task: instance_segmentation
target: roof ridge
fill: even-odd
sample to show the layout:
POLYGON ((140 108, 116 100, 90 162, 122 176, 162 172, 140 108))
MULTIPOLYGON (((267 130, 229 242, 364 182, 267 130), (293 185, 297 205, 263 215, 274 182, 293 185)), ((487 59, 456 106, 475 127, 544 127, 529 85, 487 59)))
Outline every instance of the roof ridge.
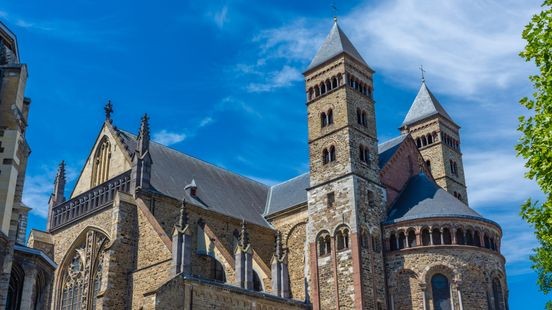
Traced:
MULTIPOLYGON (((261 182, 235 172, 223 167, 221 167, 212 163, 194 156, 185 153, 181 151, 175 149, 169 146, 167 146, 156 141, 152 140, 150 143, 156 144, 181 156, 184 156, 215 168, 220 170, 224 172, 241 178, 247 181, 253 182, 263 186, 264 188, 269 189, 272 187, 261 182)), ((117 128, 122 132, 129 135, 135 140, 137 136, 125 130, 117 128)))

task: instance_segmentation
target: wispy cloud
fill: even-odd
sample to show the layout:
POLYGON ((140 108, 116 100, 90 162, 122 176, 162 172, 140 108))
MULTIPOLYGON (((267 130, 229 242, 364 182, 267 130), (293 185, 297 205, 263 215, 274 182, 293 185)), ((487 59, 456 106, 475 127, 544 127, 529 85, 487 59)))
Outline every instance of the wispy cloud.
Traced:
POLYGON ((186 134, 182 133, 175 132, 171 132, 165 129, 163 129, 153 134, 153 140, 161 144, 168 146, 176 144, 181 142, 185 140, 187 136, 186 134))
MULTIPOLYGON (((45 218, 47 217, 48 211, 48 202, 53 189, 53 184, 57 171, 57 165, 54 164, 42 166, 40 173, 26 175, 23 197, 23 202, 32 209, 33 213, 45 218)), ((66 165, 66 179, 67 183, 73 182, 78 175, 78 171, 72 166, 66 165)))
POLYGON ((473 148, 464 151, 464 163, 465 171, 469 188, 469 199, 471 204, 480 206, 489 205, 489 203, 495 204, 516 202, 519 204, 530 196, 539 196, 541 193, 535 183, 524 178, 525 169, 523 159, 516 157, 513 150, 497 151, 486 151, 473 148))
POLYGON ((304 80, 301 73, 295 68, 285 65, 281 70, 277 71, 270 72, 262 83, 255 82, 248 84, 247 89, 248 92, 267 92, 271 91, 275 89, 290 86, 292 83, 304 80))
POLYGON ((228 6, 226 5, 224 5, 221 9, 213 13, 212 17, 215 24, 218 28, 223 28, 228 19, 228 6))

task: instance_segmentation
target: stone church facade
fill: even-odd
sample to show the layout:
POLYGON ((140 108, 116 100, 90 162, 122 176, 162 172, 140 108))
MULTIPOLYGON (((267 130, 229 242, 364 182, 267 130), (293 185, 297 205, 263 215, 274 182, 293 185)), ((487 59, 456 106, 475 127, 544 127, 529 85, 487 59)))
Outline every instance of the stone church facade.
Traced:
POLYGON ((66 196, 64 164, 60 165, 50 201, 47 232, 31 231, 31 239, 43 240, 34 246, 50 256, 57 266, 51 284, 51 309, 424 309, 507 309, 508 294, 503 256, 500 252, 502 232, 498 224, 485 218, 469 207, 460 148, 459 127, 423 82, 396 138, 378 144, 373 93, 373 71, 335 21, 328 36, 305 72, 310 171, 280 184, 268 186, 151 141, 148 115, 143 116, 137 134, 115 127, 111 102, 106 103, 105 119, 72 192, 66 196))

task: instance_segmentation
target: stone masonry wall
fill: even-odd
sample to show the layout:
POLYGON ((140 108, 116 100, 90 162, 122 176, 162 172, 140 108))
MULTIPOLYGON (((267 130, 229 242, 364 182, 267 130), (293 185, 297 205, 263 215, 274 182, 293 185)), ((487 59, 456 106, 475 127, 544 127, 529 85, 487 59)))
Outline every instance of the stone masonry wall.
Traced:
MULTIPOLYGON (((450 246, 415 248, 405 249, 386 255, 386 271, 389 282, 390 300, 394 300, 394 309, 400 310, 413 309, 424 309, 433 310, 431 281, 431 277, 438 272, 447 277, 452 288, 452 300, 455 309, 460 309, 458 291, 460 291, 463 309, 488 309, 487 300, 487 293, 490 287, 490 279, 493 274, 505 275, 504 258, 498 253, 485 249, 459 245, 450 246), (424 293, 427 301, 427 308, 424 308, 423 303, 424 293)), ((507 289, 504 281, 503 288, 506 296, 507 289)))

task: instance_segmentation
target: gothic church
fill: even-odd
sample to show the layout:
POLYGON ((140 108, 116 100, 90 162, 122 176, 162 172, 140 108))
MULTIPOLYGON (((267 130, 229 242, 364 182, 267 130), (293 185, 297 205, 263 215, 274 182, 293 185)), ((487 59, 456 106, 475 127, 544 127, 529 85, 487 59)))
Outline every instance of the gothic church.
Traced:
POLYGON ((57 267, 50 288, 51 309, 418 309, 484 309, 503 310, 509 308, 504 258, 500 252, 502 231, 498 224, 485 218, 469 207, 463 168, 459 127, 423 81, 395 139, 378 142, 374 104, 373 71, 336 22, 305 72, 310 171, 280 184, 268 186, 151 141, 147 114, 143 117, 137 133, 117 128, 113 119, 111 102, 105 106, 105 120, 72 192, 66 196, 64 164, 60 165, 50 201, 47 232, 32 230, 31 239, 42 240, 33 247, 50 254, 57 267))

